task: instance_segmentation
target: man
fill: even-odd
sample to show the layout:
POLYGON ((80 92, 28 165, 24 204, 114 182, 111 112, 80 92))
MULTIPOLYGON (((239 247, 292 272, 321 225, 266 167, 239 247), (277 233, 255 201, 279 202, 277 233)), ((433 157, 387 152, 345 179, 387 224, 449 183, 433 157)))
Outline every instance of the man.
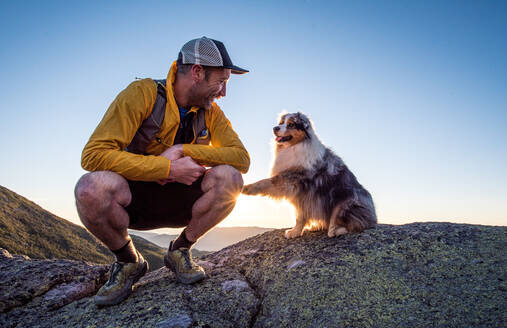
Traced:
POLYGON ((226 84, 231 74, 242 74, 248 71, 233 65, 222 42, 203 37, 188 42, 182 47, 177 60, 172 64, 166 80, 157 82, 149 78, 133 82, 117 96, 85 146, 82 156, 82 167, 89 171, 77 183, 75 191, 77 210, 84 225, 116 255, 116 262, 112 263, 109 281, 96 293, 95 303, 102 306, 120 303, 131 294, 133 285, 148 271, 148 264, 134 246, 128 234, 127 228, 145 230, 166 227, 185 227, 179 237, 170 243, 164 262, 175 274, 178 281, 190 284, 205 278, 205 270, 192 261, 190 247, 202 236, 221 221, 232 211, 243 184, 241 173, 246 173, 250 163, 249 155, 225 116, 214 100, 226 96, 226 84))

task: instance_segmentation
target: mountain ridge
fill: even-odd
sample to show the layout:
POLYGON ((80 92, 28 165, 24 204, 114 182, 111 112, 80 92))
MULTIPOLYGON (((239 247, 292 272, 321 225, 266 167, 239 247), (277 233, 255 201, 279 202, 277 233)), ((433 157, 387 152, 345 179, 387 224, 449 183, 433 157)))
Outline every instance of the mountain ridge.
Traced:
MULTIPOLYGON (((44 209, 35 203, 5 187, 0 186, 0 248, 4 248, 10 253, 24 255, 36 259, 50 259, 54 258, 84 261, 101 264, 111 264, 115 259, 114 255, 95 237, 82 227, 57 216, 44 209)), ((132 240, 136 246, 149 261, 153 269, 163 267, 163 256, 166 250, 138 236, 132 236, 132 240)))

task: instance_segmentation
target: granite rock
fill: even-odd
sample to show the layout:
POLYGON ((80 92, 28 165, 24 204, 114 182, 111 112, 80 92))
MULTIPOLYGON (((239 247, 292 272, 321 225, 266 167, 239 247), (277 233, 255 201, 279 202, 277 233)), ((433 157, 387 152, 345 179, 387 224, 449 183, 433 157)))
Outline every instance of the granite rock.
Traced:
POLYGON ((91 297, 107 278, 107 267, 66 260, 33 260, 20 256, 13 256, 0 249, 0 326, 5 327, 489 327, 505 327, 507 320, 507 228, 486 226, 443 223, 415 223, 401 226, 381 225, 362 233, 330 238, 323 232, 307 232, 300 238, 288 240, 283 237, 283 230, 276 230, 253 237, 202 258, 201 262, 207 269, 207 279, 190 286, 177 283, 173 274, 165 268, 150 272, 138 282, 132 295, 118 306, 96 308, 91 297))

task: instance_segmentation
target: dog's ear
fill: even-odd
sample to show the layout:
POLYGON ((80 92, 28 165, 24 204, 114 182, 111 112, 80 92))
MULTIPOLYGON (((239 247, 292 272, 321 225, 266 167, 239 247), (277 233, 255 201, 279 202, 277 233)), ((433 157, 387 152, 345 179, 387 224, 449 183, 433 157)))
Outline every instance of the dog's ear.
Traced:
POLYGON ((279 122, 289 113, 284 109, 278 114, 278 118, 277 123, 278 125, 278 121, 279 122))
POLYGON ((296 114, 297 117, 299 121, 303 126, 305 130, 307 130, 311 127, 310 122, 306 115, 301 112, 298 111, 296 114))

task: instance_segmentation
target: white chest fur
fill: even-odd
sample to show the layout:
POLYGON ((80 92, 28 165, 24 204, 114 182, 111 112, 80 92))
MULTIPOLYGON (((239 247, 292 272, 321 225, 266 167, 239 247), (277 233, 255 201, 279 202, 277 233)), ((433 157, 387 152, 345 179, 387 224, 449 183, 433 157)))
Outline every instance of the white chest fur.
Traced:
POLYGON ((297 167, 307 169, 311 169, 317 161, 321 160, 325 152, 325 148, 315 137, 311 141, 303 142, 297 144, 290 147, 279 150, 275 150, 275 156, 271 171, 271 176, 274 176, 286 170, 297 167))

